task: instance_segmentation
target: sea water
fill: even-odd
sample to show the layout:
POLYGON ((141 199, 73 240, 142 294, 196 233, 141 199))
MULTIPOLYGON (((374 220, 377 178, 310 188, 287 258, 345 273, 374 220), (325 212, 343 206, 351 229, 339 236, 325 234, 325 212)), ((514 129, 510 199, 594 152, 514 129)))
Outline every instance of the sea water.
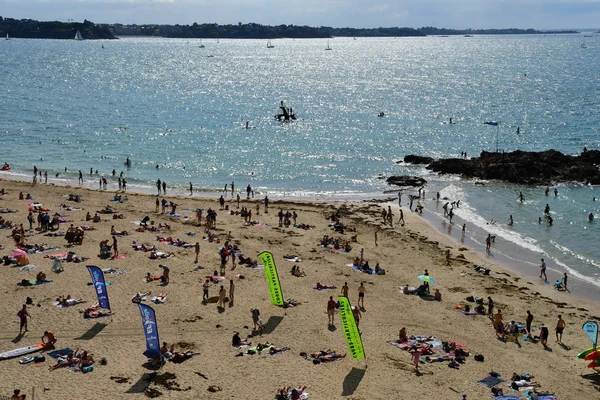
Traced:
POLYGON ((192 181, 195 190, 214 194, 232 181, 242 192, 249 183, 258 196, 343 199, 366 199, 394 190, 381 177, 413 173, 427 178, 426 203, 434 221, 442 221, 441 205, 430 200, 439 190, 441 197, 461 201, 453 229, 456 233, 464 222, 473 241, 483 243, 487 232, 496 236, 494 251, 515 259, 515 264, 535 270, 540 257, 547 257, 550 269, 569 272, 600 286, 599 221, 587 222, 590 211, 600 217, 599 188, 576 184, 559 184, 557 195, 544 196, 544 187, 529 187, 493 182, 480 185, 470 180, 432 174, 422 167, 395 163, 407 154, 450 157, 478 155, 480 151, 543 150, 552 148, 571 155, 599 147, 600 107, 600 75, 598 71, 600 36, 585 38, 580 35, 501 35, 500 36, 330 39, 332 51, 325 51, 327 40, 274 40, 270 50, 262 40, 205 41, 180 39, 130 38, 111 41, 0 40, 0 89, 2 160, 12 165, 11 175, 29 179, 34 165, 61 183, 75 183, 80 169, 88 186, 96 187, 100 176, 106 175, 113 190, 121 170, 131 189, 153 191, 156 178, 166 181, 169 189, 184 191, 192 181), (273 119, 282 100, 300 119, 283 124, 273 119), (538 222, 546 203, 550 204, 554 225, 538 222), (132 167, 123 166, 127 156, 133 160, 132 167), (520 190, 526 195, 523 204, 517 199, 520 190), (507 226, 509 214, 514 217, 514 226, 507 226), (490 121, 499 122, 498 127, 483 124, 490 121))

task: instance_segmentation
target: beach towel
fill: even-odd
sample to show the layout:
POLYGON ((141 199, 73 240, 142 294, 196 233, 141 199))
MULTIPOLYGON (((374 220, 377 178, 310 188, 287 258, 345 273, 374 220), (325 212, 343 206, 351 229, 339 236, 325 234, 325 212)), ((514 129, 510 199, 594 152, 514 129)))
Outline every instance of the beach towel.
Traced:
POLYGON ((101 314, 97 316, 84 317, 85 320, 91 320, 101 318, 109 317, 111 315, 107 314, 101 314))
POLYGON ((505 380, 499 377, 488 376, 488 377, 478 381, 477 382, 483 385, 491 388, 492 387, 500 383, 505 382, 505 380))
POLYGON ((109 274, 123 274, 127 272, 127 270, 121 269, 105 268, 101 270, 104 271, 102 272, 109 274))
POLYGON ((260 269, 264 269, 264 265, 246 265, 247 268, 260 269))
POLYGON ((404 350, 411 347, 411 345, 407 342, 399 343, 398 341, 394 340, 389 340, 391 341, 387 341, 387 343, 404 350))
POLYGON ((69 255, 68 254, 66 251, 65 253, 61 253, 51 254, 44 257, 47 258, 54 259, 59 258, 65 258, 69 255))
POLYGON ((376 271, 373 269, 369 269, 369 271, 366 271, 362 269, 358 266, 356 266, 352 264, 347 264, 347 266, 349 266, 355 270, 357 270, 364 273, 372 274, 376 274, 376 271))
POLYGON ((284 256, 284 260, 292 262, 300 262, 303 260, 298 257, 288 258, 286 258, 284 256))
POLYGON ((114 259, 124 259, 128 257, 125 255, 117 255, 119 256, 115 256, 110 259, 116 260, 114 259))
POLYGON ((462 314, 468 316, 473 316, 477 315, 477 312, 473 311, 470 311, 468 312, 462 309, 457 310, 462 314))
POLYGON ((36 266, 34 265, 29 264, 27 265, 21 266, 20 269, 22 271, 32 271, 36 269, 36 266))
POLYGON ((75 353, 73 352, 75 351, 70 348, 65 348, 57 350, 47 353, 47 355, 55 359, 57 359, 60 357, 65 357, 70 353, 75 353))
POLYGON ((496 396, 492 396, 493 399, 500 400, 521 400, 523 399, 519 396, 512 394, 508 394, 510 395, 496 396))
MULTIPOLYGON (((557 398, 552 395, 546 394, 538 394, 538 399, 541 400, 557 400, 557 398)), ((528 398, 526 399, 531 399, 532 397, 532 392, 529 392, 529 391, 525 393, 525 396, 528 398)))
POLYGON ((19 286, 35 286, 50 283, 53 281, 51 280, 40 281, 32 280, 24 280, 16 284, 19 286))

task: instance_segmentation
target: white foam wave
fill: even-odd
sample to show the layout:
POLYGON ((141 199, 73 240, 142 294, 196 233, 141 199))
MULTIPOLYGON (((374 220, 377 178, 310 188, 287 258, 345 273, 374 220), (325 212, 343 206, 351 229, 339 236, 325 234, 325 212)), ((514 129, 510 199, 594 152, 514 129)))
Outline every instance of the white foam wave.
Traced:
POLYGON ((558 259, 553 257, 550 257, 554 262, 557 266, 558 265, 566 270, 569 274, 570 275, 578 278, 584 281, 592 284, 595 286, 600 287, 600 280, 599 278, 595 278, 585 275, 584 275, 573 269, 558 259))
POLYGON ((453 201, 460 200, 460 207, 453 210, 454 214, 465 221, 478 227, 486 231, 491 234, 529 250, 538 253, 544 253, 543 249, 537 245, 538 241, 530 237, 524 236, 502 225, 491 225, 487 219, 477 213, 477 210, 468 203, 468 199, 463 190, 459 187, 451 184, 440 191, 441 197, 446 197, 453 201))
POLYGON ((567 254, 595 267, 600 268, 600 263, 599 263, 592 259, 587 258, 556 242, 550 239, 550 243, 556 248, 562 252, 567 254))

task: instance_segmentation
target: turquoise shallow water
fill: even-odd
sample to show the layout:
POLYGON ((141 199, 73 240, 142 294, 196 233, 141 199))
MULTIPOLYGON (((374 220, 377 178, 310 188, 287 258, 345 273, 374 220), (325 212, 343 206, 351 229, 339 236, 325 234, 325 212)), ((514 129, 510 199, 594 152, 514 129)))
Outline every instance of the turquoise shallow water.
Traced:
POLYGON ((182 190, 192 181, 198 190, 214 191, 235 180, 238 189, 250 184, 259 192, 297 197, 351 199, 371 197, 392 189, 378 176, 407 173, 424 174, 429 181, 427 191, 463 201, 456 215, 470 225, 498 235, 498 252, 505 243, 507 255, 516 244, 524 251, 517 262, 536 263, 542 253, 551 259, 550 267, 585 276, 600 285, 599 223, 587 223, 588 212, 600 213, 600 202, 591 202, 593 196, 600 197, 597 188, 561 184, 558 197, 545 198, 542 188, 523 188, 505 184, 475 185, 469 181, 432 175, 418 167, 394 163, 405 155, 458 156, 462 150, 474 155, 485 149, 510 150, 542 150, 553 148, 571 154, 599 146, 600 106, 599 37, 583 38, 579 35, 534 35, 530 36, 502 36, 350 39, 338 38, 331 40, 332 51, 325 51, 325 40, 275 40, 273 49, 267 49, 265 41, 239 40, 204 41, 206 48, 198 48, 199 41, 163 39, 124 39, 113 41, 10 40, 0 42, 0 106, 4 112, 0 124, 4 160, 13 165, 13 173, 30 175, 33 165, 73 180, 80 168, 89 180, 90 167, 102 174, 123 170, 130 187, 150 190, 157 177, 182 190), (300 119, 287 125, 272 119, 281 100, 294 108, 300 119), (552 206, 554 226, 536 223, 547 201, 552 206), (522 189, 528 199, 522 206, 515 195, 522 189), (133 158, 133 167, 124 170, 123 162, 127 156, 133 158), (504 225, 511 213, 516 221, 512 228, 504 225), (483 125, 483 121, 500 121, 499 128, 483 125), (485 223, 491 219, 499 221, 494 227, 485 223), (243 129, 247 120, 253 129, 243 129))

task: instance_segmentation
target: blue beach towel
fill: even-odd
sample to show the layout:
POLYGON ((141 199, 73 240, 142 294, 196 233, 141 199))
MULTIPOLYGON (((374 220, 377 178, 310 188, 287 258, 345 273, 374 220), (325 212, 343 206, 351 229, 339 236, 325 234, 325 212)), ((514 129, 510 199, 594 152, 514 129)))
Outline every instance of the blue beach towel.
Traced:
POLYGON ((493 399, 500 400, 522 400, 522 398, 518 396, 513 394, 508 394, 510 395, 496 396, 492 396, 493 399))
POLYGON ((499 377, 497 377, 489 376, 481 380, 477 381, 479 383, 490 388, 502 382, 505 382, 505 380, 499 377))
POLYGON ((62 349, 56 350, 49 353, 47 353, 47 355, 55 359, 58 359, 59 356, 64 357, 65 357, 70 353, 74 353, 74 350, 73 350, 69 348, 64 348, 62 349))

